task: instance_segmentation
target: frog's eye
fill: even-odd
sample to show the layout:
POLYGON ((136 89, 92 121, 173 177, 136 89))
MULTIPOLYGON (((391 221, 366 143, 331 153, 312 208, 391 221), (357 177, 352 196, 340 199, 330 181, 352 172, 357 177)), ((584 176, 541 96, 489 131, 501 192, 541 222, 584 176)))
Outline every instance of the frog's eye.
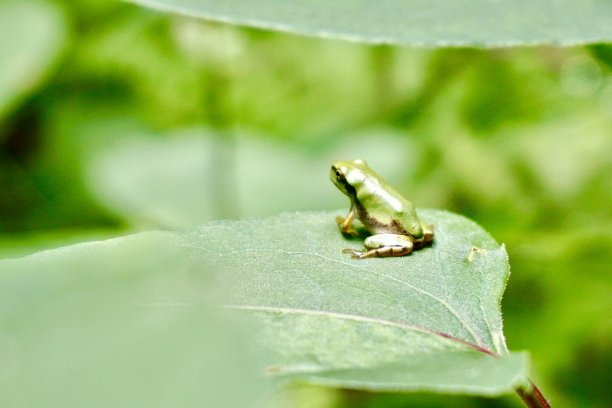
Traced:
POLYGON ((341 179, 342 177, 342 172, 341 174, 340 170, 336 169, 335 171, 336 177, 337 179, 341 179))

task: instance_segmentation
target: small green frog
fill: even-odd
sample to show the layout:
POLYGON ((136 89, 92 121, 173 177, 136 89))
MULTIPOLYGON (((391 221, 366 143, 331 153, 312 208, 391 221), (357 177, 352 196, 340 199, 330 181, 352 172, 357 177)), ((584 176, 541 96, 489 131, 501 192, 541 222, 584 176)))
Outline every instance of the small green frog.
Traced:
POLYGON ((359 220, 371 235, 364 242, 366 250, 362 251, 347 248, 343 252, 352 254, 353 258, 361 259, 372 257, 380 257, 403 256, 432 242, 434 237, 433 226, 422 222, 417 215, 415 206, 389 185, 362 160, 335 162, 331 167, 330 178, 337 188, 349 197, 351 204, 350 211, 345 219, 340 216, 336 219, 340 230, 343 234, 357 236, 358 234, 352 224, 355 217, 359 220))

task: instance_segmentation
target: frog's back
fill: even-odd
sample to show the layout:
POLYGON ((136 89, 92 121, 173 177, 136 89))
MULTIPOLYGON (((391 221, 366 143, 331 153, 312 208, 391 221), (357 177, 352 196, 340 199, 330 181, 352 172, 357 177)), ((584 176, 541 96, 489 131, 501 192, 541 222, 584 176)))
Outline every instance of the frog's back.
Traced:
POLYGON ((414 205, 393 188, 387 186, 383 189, 364 189, 357 197, 356 205, 359 218, 369 232, 373 234, 384 233, 390 233, 404 235, 410 235, 414 237, 420 237, 423 232, 414 205))

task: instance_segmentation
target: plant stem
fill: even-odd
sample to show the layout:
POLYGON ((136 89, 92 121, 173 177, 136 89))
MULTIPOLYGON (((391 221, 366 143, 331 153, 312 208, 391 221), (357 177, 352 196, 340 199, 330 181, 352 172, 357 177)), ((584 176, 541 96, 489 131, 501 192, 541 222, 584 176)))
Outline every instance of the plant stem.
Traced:
POLYGON ((516 392, 521 398, 527 407, 532 408, 552 408, 548 402, 539 389, 532 381, 529 381, 529 387, 527 388, 520 386, 516 388, 516 392))

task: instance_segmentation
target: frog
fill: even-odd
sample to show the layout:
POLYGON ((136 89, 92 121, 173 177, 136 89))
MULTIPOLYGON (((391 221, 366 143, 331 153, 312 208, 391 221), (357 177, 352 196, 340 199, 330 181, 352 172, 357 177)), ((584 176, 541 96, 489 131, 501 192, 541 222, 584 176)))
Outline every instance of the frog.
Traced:
POLYGON ((409 254, 414 250, 424 247, 432 243, 434 238, 434 226, 423 221, 418 215, 414 204, 405 198, 370 167, 364 160, 357 159, 349 161, 340 161, 333 163, 331 167, 330 178, 334 185, 350 199, 350 210, 346 217, 338 216, 336 220, 338 227, 343 235, 356 237, 360 235, 354 225, 354 220, 359 220, 369 235, 364 242, 364 250, 358 250, 349 248, 342 250, 355 259, 394 257, 399 257, 409 254))

